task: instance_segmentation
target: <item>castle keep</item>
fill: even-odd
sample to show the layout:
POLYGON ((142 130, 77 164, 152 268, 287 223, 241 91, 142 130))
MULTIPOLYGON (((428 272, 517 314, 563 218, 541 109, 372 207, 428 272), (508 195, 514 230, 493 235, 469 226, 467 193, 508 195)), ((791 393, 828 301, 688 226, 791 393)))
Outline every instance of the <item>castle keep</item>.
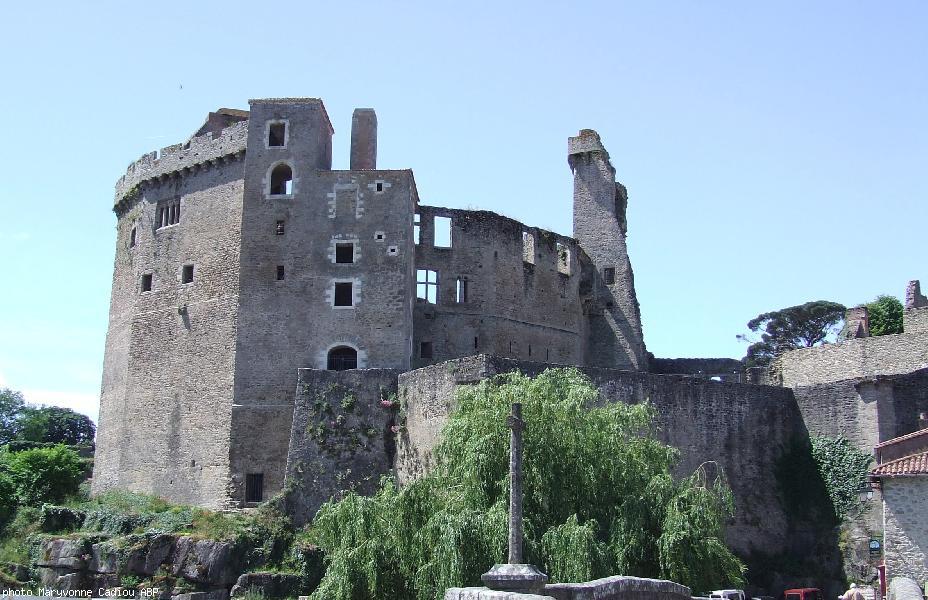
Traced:
POLYGON ((625 246, 625 191, 596 132, 587 129, 568 141, 568 163, 575 177, 573 239, 490 213, 420 205, 412 170, 377 169, 377 119, 372 109, 356 109, 352 120, 350 170, 332 170, 332 124, 320 99, 252 99, 249 111, 222 109, 209 115, 203 126, 186 142, 146 155, 131 165, 116 185, 117 245, 102 391, 95 492, 116 486, 160 494, 173 500, 220 508, 263 500, 283 487, 298 370, 392 369, 403 371, 450 359, 482 353, 533 361, 636 370, 648 369, 631 267, 625 246))

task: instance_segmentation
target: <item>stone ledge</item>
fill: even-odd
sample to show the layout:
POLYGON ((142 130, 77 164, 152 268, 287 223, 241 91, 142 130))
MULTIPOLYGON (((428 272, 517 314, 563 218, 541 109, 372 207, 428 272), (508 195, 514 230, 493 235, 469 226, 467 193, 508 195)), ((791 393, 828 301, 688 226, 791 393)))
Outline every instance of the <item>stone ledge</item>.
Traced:
POLYGON ((473 587, 469 588, 450 588, 445 592, 444 600, 556 600, 550 596, 491 590, 485 587, 473 587))

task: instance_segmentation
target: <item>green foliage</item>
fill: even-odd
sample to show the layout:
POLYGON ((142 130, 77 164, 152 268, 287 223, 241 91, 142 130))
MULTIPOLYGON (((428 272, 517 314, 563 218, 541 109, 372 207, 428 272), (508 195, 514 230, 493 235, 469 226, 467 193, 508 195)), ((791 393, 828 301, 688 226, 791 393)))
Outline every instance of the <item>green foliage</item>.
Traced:
POLYGON ((93 443, 95 434, 95 426, 90 418, 67 408, 50 406, 46 407, 26 407, 21 411, 19 438, 28 441, 75 445, 89 445, 93 443))
POLYGON ((903 320, 904 308, 901 302, 897 298, 887 295, 880 295, 874 301, 867 304, 870 336, 879 336, 891 334, 898 334, 903 332, 903 320))
POLYGON ((6 451, 0 452, 0 473, 5 473, 14 484, 17 503, 21 505, 37 506, 45 502, 59 502, 78 491, 78 487, 84 477, 85 464, 78 454, 62 445, 49 448, 38 448, 14 453, 6 451))
POLYGON ((4 388, 0 390, 0 446, 6 444, 15 439, 18 431, 18 419, 21 412, 25 405, 24 399, 21 393, 7 388, 4 388))
POLYGON ((479 584, 479 576, 494 563, 506 561, 509 433, 505 423, 512 401, 521 401, 527 426, 524 435, 524 519, 526 560, 546 567, 555 580, 589 579, 619 573, 651 577, 668 577, 703 589, 740 583, 743 567, 722 542, 724 519, 731 514, 731 495, 720 476, 709 482, 704 469, 676 483, 670 474, 678 452, 655 439, 650 406, 618 403, 599 406, 597 389, 577 370, 550 370, 533 379, 515 373, 501 376, 462 391, 435 453, 437 466, 431 473, 399 491, 388 479, 374 497, 350 495, 322 506, 309 531, 309 540, 324 549, 329 567, 313 599, 440 598, 447 587, 479 584))
POLYGON ((866 479, 872 460, 871 454, 859 450, 848 440, 842 437, 815 437, 811 439, 812 455, 825 486, 836 516, 840 520, 854 513, 859 507, 858 488, 866 479))
MULTIPOLYGON (((766 365, 775 357, 789 350, 804 347, 810 347, 824 342, 829 335, 837 331, 837 326, 843 319, 846 309, 843 305, 828 301, 813 301, 807 303, 761 314, 748 322, 747 327, 754 333, 763 330, 761 340, 750 345, 745 358, 745 363, 749 366, 766 365)), ((747 336, 737 336, 743 340, 747 336)))

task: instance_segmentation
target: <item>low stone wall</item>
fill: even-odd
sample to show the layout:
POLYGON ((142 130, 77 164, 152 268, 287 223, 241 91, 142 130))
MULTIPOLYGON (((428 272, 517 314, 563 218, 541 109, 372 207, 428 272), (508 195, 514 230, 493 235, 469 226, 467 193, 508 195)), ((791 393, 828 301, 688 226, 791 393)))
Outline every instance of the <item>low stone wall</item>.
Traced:
POLYGON ((446 591, 445 600, 691 600, 691 588, 670 581, 622 576, 615 576, 582 583, 548 584, 540 595, 495 591, 484 588, 452 588, 446 591))
POLYGON ((331 498, 350 490, 367 495, 373 494, 378 487, 381 476, 391 473, 395 454, 396 433, 393 429, 398 406, 395 402, 396 392, 397 371, 388 369, 363 369, 343 371, 300 369, 293 416, 287 463, 288 489, 284 497, 285 509, 299 527, 310 521, 320 506, 331 498))

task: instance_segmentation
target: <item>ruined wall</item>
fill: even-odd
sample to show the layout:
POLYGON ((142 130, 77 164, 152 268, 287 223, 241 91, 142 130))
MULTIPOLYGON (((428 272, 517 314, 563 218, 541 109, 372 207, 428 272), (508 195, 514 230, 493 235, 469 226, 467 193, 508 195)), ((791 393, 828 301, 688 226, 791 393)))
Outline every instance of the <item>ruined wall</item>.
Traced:
POLYGON ((487 211, 470 211, 421 206, 417 209, 420 226, 419 243, 415 248, 415 268, 438 272, 436 304, 420 299, 415 303, 413 367, 479 353, 485 353, 546 362, 581 364, 584 359, 584 320, 581 313, 581 254, 574 240, 532 227, 487 211), (451 247, 436 246, 435 217, 451 218, 451 247), (423 351, 423 342, 430 345, 432 357, 423 351), (458 286, 467 286, 459 294, 458 286))
POLYGON ((381 476, 391 473, 395 449, 394 442, 395 433, 391 430, 396 412, 396 405, 386 405, 396 397, 397 370, 381 369, 334 371, 299 369, 299 386, 296 391, 286 470, 290 489, 285 501, 287 511, 298 526, 310 521, 320 506, 332 497, 350 489, 369 496, 378 489, 381 476))
POLYGON ((928 581, 928 504, 925 500, 928 496, 928 476, 915 476, 911 477, 887 477, 882 479, 882 493, 884 501, 884 558, 887 578, 908 577, 920 582, 928 581))
POLYGON ((412 311, 412 216, 416 199, 411 171, 330 171, 332 129, 318 100, 292 100, 252 101, 251 106, 242 231, 242 281, 232 434, 232 467, 236 499, 244 500, 244 480, 248 473, 263 473, 265 499, 283 487, 297 371, 302 368, 326 369, 328 350, 343 345, 356 349, 358 367, 408 368, 411 349, 412 311), (286 161, 292 168, 293 182, 290 194, 270 194, 268 178, 275 166, 286 161), (266 141, 270 122, 286 122, 286 145, 271 148, 266 141), (352 307, 333 306, 335 282, 352 283, 352 307), (336 263, 337 243, 353 244, 352 263, 336 263), (283 269, 283 279, 278 279, 278 267, 283 269))
POLYGON ((707 379, 716 378, 721 381, 738 383, 743 381, 743 364, 738 359, 722 358, 651 358, 649 362, 650 372, 657 374, 684 374, 707 379))
MULTIPOLYGON (((223 508, 229 480, 228 453, 238 296, 238 276, 243 165, 241 152, 197 163, 204 156, 181 158, 181 150, 163 151, 161 160, 133 166, 117 187, 117 239, 109 326, 106 343, 93 489, 94 494, 115 487, 156 494, 176 502, 223 508), (179 222, 159 228, 158 203, 178 203, 180 212, 179 222), (182 283, 183 265, 193 265, 193 282, 182 283), (152 291, 142 292, 141 281, 145 274, 151 275, 152 291), (167 171, 169 165, 182 170, 167 171), (128 197, 119 194, 130 189, 128 197)), ((193 142, 191 148, 215 147, 207 141, 193 142)))
MULTIPOLYGON (((706 381, 691 378, 607 369, 583 368, 601 391, 604 401, 637 403, 649 400, 656 409, 661 439, 682 450, 678 473, 690 473, 705 461, 717 461, 724 469, 735 495, 736 516, 727 533, 729 543, 742 554, 756 550, 771 553, 782 551, 787 545, 787 517, 777 495, 775 469, 777 461, 793 441, 804 439, 807 433, 791 391, 787 389, 706 381)), ((521 362, 489 356, 474 356, 401 374, 399 378, 399 396, 406 405, 406 430, 398 441, 396 467, 398 479, 403 482, 420 475, 430 466, 430 452, 437 442, 439 433, 454 405, 453 395, 457 386, 477 382, 483 378, 515 369, 531 374, 539 373, 546 365, 521 362)))

